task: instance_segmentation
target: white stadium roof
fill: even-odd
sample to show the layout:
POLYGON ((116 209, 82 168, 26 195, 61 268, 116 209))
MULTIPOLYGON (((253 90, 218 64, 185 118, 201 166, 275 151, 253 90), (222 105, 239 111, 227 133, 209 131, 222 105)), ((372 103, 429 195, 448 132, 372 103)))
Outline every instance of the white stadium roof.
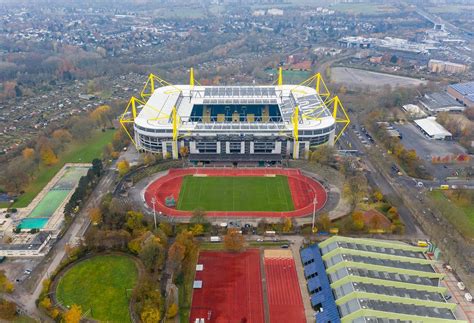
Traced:
POLYGON ((300 120, 299 129, 305 129, 324 128, 332 126, 335 122, 334 118, 314 88, 294 85, 270 86, 205 86, 173 85, 156 88, 144 107, 142 107, 135 121, 135 125, 147 128, 172 129, 171 115, 174 106, 181 120, 180 131, 199 129, 203 128, 215 130, 243 130, 247 129, 270 130, 292 130, 291 117, 297 104, 300 110, 300 120), (233 105, 244 105, 261 104, 278 105, 283 122, 254 123, 204 123, 191 121, 190 118, 194 105, 214 105, 212 104, 233 105))

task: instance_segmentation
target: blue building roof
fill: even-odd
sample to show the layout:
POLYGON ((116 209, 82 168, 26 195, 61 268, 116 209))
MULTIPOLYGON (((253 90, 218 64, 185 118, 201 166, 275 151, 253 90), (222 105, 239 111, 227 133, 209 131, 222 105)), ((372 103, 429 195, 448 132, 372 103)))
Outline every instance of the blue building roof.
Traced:
POLYGON ((474 96, 474 80, 473 82, 461 83, 449 85, 449 87, 450 87, 461 94, 465 96, 474 96))
POLYGON ((311 291, 319 287, 323 289, 311 295, 311 303, 313 307, 319 306, 323 308, 323 312, 318 312, 316 316, 316 321, 319 323, 325 323, 329 322, 336 323, 341 323, 340 316, 330 284, 319 248, 317 245, 312 245, 300 251, 303 263, 312 258, 314 261, 304 267, 305 274, 306 278, 308 273, 312 274, 317 272, 317 276, 308 280, 308 289, 311 291))

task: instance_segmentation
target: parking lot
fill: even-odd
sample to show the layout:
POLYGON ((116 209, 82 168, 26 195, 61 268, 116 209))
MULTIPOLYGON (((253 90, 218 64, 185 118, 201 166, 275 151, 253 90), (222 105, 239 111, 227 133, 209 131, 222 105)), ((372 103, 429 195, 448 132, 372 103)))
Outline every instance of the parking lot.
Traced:
POLYGON ((444 141, 429 139, 418 129, 412 123, 408 123, 404 124, 398 124, 394 127, 399 131, 402 136, 401 142, 406 149, 414 149, 419 157, 424 160, 428 171, 437 179, 444 179, 451 176, 456 176, 456 172, 459 168, 463 168, 463 165, 441 164, 432 164, 431 162, 432 156, 440 156, 464 154, 466 153, 465 149, 455 142, 453 141, 444 141))
POLYGON ((39 262, 40 262, 41 258, 8 258, 4 262, 0 264, 0 270, 4 270, 6 275, 8 279, 16 285, 22 282, 31 274, 31 270, 36 267, 39 262))

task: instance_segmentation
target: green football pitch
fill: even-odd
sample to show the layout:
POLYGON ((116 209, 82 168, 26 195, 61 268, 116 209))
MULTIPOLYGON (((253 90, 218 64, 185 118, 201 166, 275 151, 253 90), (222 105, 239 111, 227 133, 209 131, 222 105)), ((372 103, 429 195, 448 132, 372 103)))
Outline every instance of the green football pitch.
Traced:
POLYGON ((201 208, 207 211, 273 211, 277 212, 290 211, 295 210, 288 183, 288 177, 279 175, 274 177, 238 176, 216 176, 200 177, 189 175, 183 178, 183 180, 178 200, 177 209, 188 211, 201 208))

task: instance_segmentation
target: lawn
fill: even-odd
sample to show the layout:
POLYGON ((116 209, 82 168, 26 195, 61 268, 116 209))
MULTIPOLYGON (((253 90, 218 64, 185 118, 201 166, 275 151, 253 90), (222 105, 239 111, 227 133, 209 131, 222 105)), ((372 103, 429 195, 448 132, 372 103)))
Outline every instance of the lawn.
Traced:
POLYGON ((435 203, 434 207, 435 207, 454 225, 465 238, 474 239, 474 205, 462 205, 454 200, 447 198, 443 191, 436 190, 431 192, 430 195, 435 203))
POLYGON ((13 207, 26 207, 47 184, 64 165, 66 163, 89 163, 95 158, 100 158, 104 147, 111 141, 114 133, 113 129, 105 132, 96 132, 90 137, 80 142, 76 142, 70 145, 68 149, 58 156, 60 161, 55 165, 50 167, 40 166, 40 167, 35 175, 35 179, 31 182, 25 190, 25 193, 19 197, 17 201, 13 205, 13 207))
POLYGON ((207 211, 287 211, 295 210, 292 199, 287 177, 278 175, 274 177, 242 176, 237 176, 233 177, 223 176, 195 177, 191 175, 184 177, 178 201, 177 209, 189 211, 201 208, 207 211))
POLYGON ((90 311, 88 316, 100 321, 119 322, 130 322, 129 303, 131 292, 137 280, 138 272, 134 261, 128 257, 115 255, 108 255, 104 256, 98 256, 91 258, 79 263, 66 272, 59 282, 57 289, 57 298, 64 306, 75 304, 80 305, 84 313, 90 311))

